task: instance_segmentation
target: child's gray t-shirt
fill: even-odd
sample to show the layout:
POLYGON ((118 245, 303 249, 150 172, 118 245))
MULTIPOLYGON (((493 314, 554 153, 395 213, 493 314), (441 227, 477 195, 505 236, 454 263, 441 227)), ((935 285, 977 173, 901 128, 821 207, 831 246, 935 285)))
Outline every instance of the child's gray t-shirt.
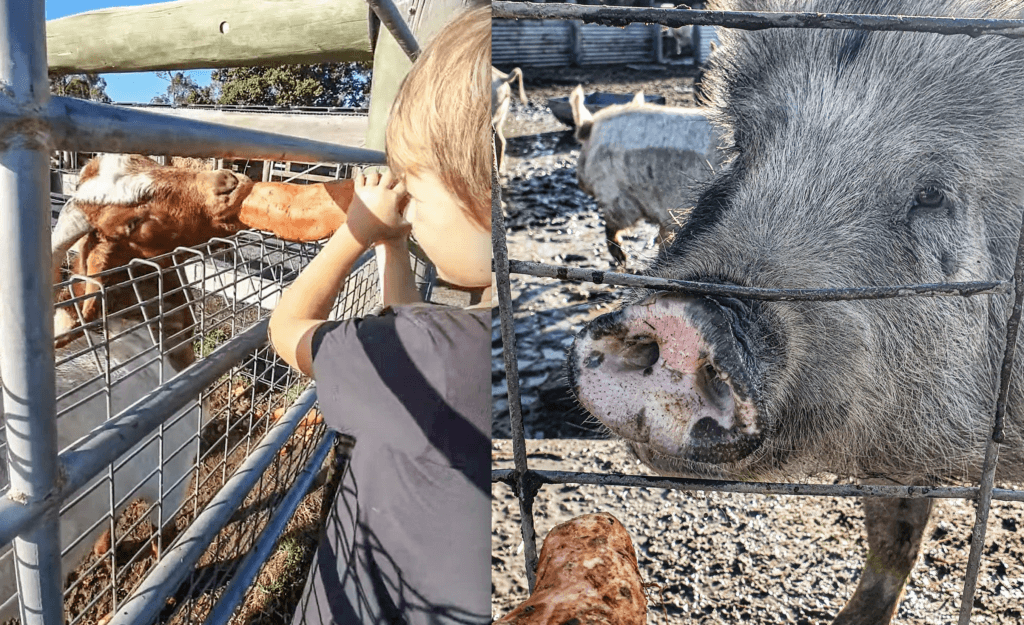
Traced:
POLYGON ((323 324, 313 336, 313 366, 320 406, 327 426, 356 438, 350 465, 319 546, 302 603, 295 614, 295 623, 354 625, 458 625, 490 622, 490 360, 491 310, 468 310, 431 305, 400 306, 380 316, 323 324))

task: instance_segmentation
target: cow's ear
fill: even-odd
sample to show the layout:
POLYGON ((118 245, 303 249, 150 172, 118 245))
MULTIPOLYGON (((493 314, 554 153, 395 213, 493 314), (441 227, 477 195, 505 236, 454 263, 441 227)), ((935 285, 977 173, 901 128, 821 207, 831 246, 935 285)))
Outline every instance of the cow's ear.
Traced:
POLYGON ((639 105, 645 103, 645 96, 643 90, 641 90, 636 93, 632 102, 633 105, 639 105))
POLYGON ((569 100, 572 112, 574 123, 576 127, 575 136, 578 141, 584 141, 589 138, 593 122, 593 116, 584 104, 585 97, 581 85, 577 85, 571 93, 569 100))

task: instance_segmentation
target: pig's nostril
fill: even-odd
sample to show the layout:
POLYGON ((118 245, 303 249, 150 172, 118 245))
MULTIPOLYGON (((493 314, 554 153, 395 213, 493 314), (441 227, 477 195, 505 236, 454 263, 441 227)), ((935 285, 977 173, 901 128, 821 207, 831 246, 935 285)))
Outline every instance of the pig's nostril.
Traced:
POLYGON ((703 389, 705 397, 717 407, 724 410, 732 392, 728 382, 728 375, 724 373, 720 373, 709 360, 698 370, 697 377, 697 384, 699 388, 703 389))
POLYGON ((645 341, 636 343, 629 346, 621 353, 621 359, 626 366, 637 369, 647 369, 657 363, 660 357, 660 350, 657 342, 652 340, 645 341))

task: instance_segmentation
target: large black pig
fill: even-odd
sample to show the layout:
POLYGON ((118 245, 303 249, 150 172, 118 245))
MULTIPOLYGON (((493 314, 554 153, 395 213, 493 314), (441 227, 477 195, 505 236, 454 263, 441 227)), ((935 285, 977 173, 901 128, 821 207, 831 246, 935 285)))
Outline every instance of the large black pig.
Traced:
MULTIPOLYGON (((1024 42, 1003 37, 772 28, 764 31, 726 30, 706 75, 706 87, 729 153, 729 162, 710 183, 648 272, 655 276, 743 286, 798 288, 912 284, 1011 278, 1024 198, 1024 42)), ((643 462, 665 475, 776 479, 828 472, 877 483, 934 484, 977 479, 991 427, 1010 296, 941 297, 839 302, 770 302, 637 291, 620 310, 596 319, 579 333, 568 357, 569 382, 582 405, 628 443, 643 462)), ((916 558, 931 506, 930 499, 865 499, 869 553, 856 593, 836 619, 837 623, 889 623, 916 558)), ((1024 18, 1024 2, 908 0, 722 1, 716 9, 1024 18)), ((997 480, 1024 479, 1020 358, 1014 372, 997 480)))

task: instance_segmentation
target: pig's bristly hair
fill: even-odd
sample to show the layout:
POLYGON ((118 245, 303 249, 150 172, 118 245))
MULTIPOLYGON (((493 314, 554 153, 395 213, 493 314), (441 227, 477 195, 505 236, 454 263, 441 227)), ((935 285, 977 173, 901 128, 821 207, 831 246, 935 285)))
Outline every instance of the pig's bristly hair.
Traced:
MULTIPOLYGON (((661 254, 648 273, 682 279, 698 277, 776 288, 836 287, 1010 278, 1021 219, 1024 170, 1024 42, 1002 37, 808 29, 720 30, 721 45, 710 59, 704 85, 730 159, 716 176, 729 182, 729 197, 712 205, 698 203, 676 234, 671 251, 661 254), (941 214, 910 215, 916 190, 930 185, 943 189, 949 205, 941 214)), ((761 474, 826 471, 849 475, 887 475, 904 479, 974 479, 990 432, 1009 301, 1005 296, 947 297, 845 302, 764 303, 774 318, 772 332, 786 335, 784 354, 769 360, 761 394, 776 423, 761 474)), ((836 0, 818 2, 785 0, 714 0, 708 9, 1023 18, 1024 2, 836 0)), ((1020 405, 1024 368, 1017 364, 999 473, 1023 467, 1020 405)))

